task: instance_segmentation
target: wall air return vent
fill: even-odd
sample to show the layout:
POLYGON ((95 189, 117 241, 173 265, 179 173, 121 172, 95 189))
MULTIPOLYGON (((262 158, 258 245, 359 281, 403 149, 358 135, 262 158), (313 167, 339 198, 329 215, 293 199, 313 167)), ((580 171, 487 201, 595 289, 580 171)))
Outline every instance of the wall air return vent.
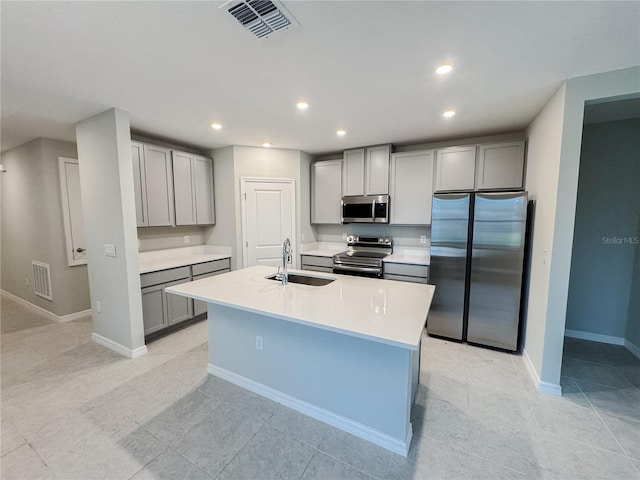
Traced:
POLYGON ((230 14, 234 16, 243 27, 259 38, 266 38, 278 31, 286 29, 298 23, 281 3, 275 0, 244 0, 242 1, 232 1, 224 4, 230 14))
POLYGON ((32 261, 32 265, 34 281, 34 292, 36 295, 52 301, 52 294, 50 274, 50 265, 36 261, 32 261))

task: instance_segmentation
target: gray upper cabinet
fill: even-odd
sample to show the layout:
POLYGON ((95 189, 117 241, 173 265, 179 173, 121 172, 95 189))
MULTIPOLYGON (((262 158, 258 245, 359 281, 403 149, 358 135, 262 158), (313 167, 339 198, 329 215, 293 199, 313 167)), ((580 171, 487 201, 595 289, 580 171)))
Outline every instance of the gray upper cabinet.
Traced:
POLYGON ((173 181, 175 200, 175 225, 206 225, 215 223, 214 208, 212 165, 211 159, 192 154, 173 150, 172 154, 173 162, 173 181))
POLYGON ((316 224, 341 224, 341 214, 340 210, 342 191, 342 175, 343 171, 342 160, 333 160, 319 161, 312 164, 311 169, 311 223, 316 224))
POLYGON ((390 203, 391 211, 390 224, 401 225, 431 225, 431 214, 433 187, 434 165, 434 150, 421 150, 423 151, 399 152, 391 155, 390 181, 389 193, 391 198, 390 203))
POLYGON ((174 201, 171 154, 169 149, 146 144, 143 145, 144 159, 144 170, 146 201, 148 216, 147 226, 170 226, 174 225, 174 201))
POLYGON ((436 150, 436 168, 435 191, 474 191, 475 184, 476 145, 470 146, 453 147, 436 150))
POLYGON ((144 159, 143 144, 136 142, 132 142, 131 145, 134 182, 134 189, 136 213, 137 226, 140 227, 148 226, 148 216, 146 192, 146 185, 144 173, 144 159))
POLYGON ((476 172, 476 190, 523 189, 525 149, 525 141, 518 141, 483 145, 479 145, 478 156, 478 160, 476 172))
POLYGON ((391 145, 376 146, 343 151, 343 161, 342 172, 343 186, 342 195, 347 196, 389 194, 389 165, 391 145))
POLYGON ((385 195, 389 193, 389 172, 390 150, 390 145, 381 145, 383 146, 366 147, 365 174, 365 195, 385 195))
POLYGON ((196 223, 200 225, 215 224, 214 194, 213 181, 213 163, 212 159, 196 155, 193 160, 194 164, 194 184, 196 212, 196 223))
POLYGON ((364 195, 365 158, 365 151, 364 147, 359 149, 347 150, 343 152, 342 173, 342 195, 347 196, 364 195))
POLYGON ((173 168, 173 176, 175 211, 175 217, 176 225, 196 225, 196 218, 195 199, 193 181, 194 176, 193 167, 193 155, 173 150, 172 152, 173 168))

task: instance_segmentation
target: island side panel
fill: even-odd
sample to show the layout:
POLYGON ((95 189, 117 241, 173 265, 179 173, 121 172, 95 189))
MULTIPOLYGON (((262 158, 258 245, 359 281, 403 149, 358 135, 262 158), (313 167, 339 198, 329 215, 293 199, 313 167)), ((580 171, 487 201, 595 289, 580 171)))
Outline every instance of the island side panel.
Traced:
POLYGON ((328 331, 283 320, 209 303, 209 365, 230 372, 312 405, 329 411, 389 436, 401 444, 409 443, 411 438, 410 411, 413 398, 413 367, 417 353, 411 350, 328 331), (262 337, 263 350, 256 350, 256 336, 262 337))

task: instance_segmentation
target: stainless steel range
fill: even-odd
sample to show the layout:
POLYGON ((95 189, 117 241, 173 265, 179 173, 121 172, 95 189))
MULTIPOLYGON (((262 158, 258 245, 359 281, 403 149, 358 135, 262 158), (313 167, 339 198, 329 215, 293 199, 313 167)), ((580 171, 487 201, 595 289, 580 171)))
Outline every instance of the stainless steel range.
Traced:
POLYGON ((333 256, 333 273, 383 278, 383 258, 392 253, 393 249, 393 243, 391 237, 361 237, 353 235, 347 237, 347 250, 333 256))

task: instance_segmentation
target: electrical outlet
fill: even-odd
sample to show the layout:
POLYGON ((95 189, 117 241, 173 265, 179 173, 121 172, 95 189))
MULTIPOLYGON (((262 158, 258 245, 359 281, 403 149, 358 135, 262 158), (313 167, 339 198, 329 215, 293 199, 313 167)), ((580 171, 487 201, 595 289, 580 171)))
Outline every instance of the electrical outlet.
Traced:
POLYGON ((25 284, 28 288, 30 285, 30 280, 27 276, 25 279, 25 284))
POLYGON ((422 235, 420 238, 420 243, 422 244, 426 244, 427 240, 427 239, 426 235, 422 235))
POLYGON ((101 303, 100 301, 96 301, 95 304, 96 311, 97 313, 101 313, 101 303))
POLYGON ((347 234, 348 233, 344 232, 342 234, 342 238, 345 242, 347 239, 347 234))
POLYGON ((184 235, 184 242, 185 244, 189 244, 190 242, 190 236, 188 235, 184 235))
POLYGON ((263 349, 263 337, 261 336, 256 336, 256 349, 260 351, 264 350, 263 349))
POLYGON ((104 244, 104 255, 107 256, 112 257, 116 257, 116 246, 112 244, 104 244))

